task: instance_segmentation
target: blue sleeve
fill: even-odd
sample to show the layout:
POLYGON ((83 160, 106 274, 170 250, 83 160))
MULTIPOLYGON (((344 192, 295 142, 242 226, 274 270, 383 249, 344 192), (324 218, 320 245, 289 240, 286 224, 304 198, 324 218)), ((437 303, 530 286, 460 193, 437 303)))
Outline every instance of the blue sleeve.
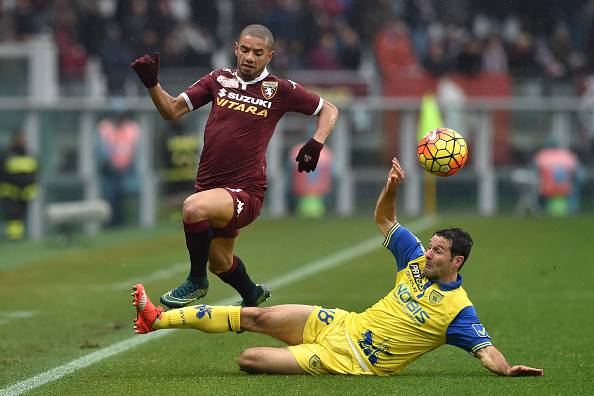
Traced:
POLYGON ((449 326, 446 333, 446 344, 453 345, 461 348, 466 351, 474 354, 478 350, 491 345, 491 339, 484 327, 480 322, 476 312, 473 306, 468 306, 461 310, 449 326))
POLYGON ((402 270, 407 266, 409 262, 419 257, 424 255, 424 249, 418 238, 409 231, 409 230, 397 223, 389 231, 384 242, 384 246, 393 254, 396 260, 398 271, 402 270))

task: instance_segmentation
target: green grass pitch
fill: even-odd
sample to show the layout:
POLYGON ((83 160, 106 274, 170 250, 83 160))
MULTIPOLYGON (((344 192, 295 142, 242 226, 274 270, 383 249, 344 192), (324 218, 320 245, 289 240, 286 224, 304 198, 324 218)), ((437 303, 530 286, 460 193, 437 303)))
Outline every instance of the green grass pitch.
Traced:
MULTIPOLYGON (((191 330, 177 331, 126 350, 30 390, 29 394, 249 394, 422 394, 589 394, 594 388, 594 304, 592 252, 594 218, 536 219, 454 217, 440 218, 417 235, 426 242, 434 228, 445 226, 462 226, 470 232, 476 242, 469 260, 462 271, 465 287, 493 341, 511 362, 545 369, 544 378, 500 378, 483 369, 480 362, 457 348, 445 346, 417 360, 396 377, 373 377, 331 376, 326 377, 250 375, 239 372, 235 359, 241 350, 250 346, 279 346, 281 342, 255 333, 210 335, 191 330)), ((65 249, 48 242, 36 243, 0 244, 0 396, 12 385, 134 337, 144 337, 132 334, 133 309, 129 292, 134 281, 143 281, 154 300, 167 289, 175 286, 187 272, 185 246, 181 227, 164 226, 151 230, 125 230, 94 237, 76 237, 73 244, 65 249)), ((253 278, 260 283, 275 279, 307 264, 350 248, 379 234, 370 219, 277 220, 261 219, 241 233, 237 248, 253 278)), ((271 304, 304 303, 361 311, 375 302, 392 288, 395 275, 392 256, 378 244, 378 248, 326 270, 273 289, 271 304)), ((232 289, 211 275, 211 291, 205 301, 211 303, 234 297, 232 289)))

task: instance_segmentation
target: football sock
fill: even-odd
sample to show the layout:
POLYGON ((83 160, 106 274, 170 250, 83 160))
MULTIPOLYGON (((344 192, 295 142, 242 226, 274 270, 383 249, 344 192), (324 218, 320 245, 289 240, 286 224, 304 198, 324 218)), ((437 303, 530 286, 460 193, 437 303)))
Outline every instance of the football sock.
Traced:
POLYGON ((207 281, 207 265, 209 248, 212 237, 212 229, 208 221, 204 220, 196 223, 188 223, 184 222, 184 229, 187 249, 189 253, 191 266, 189 278, 194 283, 202 285, 207 281))
POLYGON ((241 307, 235 306, 211 306, 203 304, 199 305, 187 307, 179 309, 174 309, 161 313, 161 315, 152 325, 154 329, 181 328, 190 328, 209 333, 240 332, 240 313, 241 307))
POLYGON ((256 285, 247 274, 245 266, 241 259, 237 256, 233 256, 233 263, 230 269, 224 272, 216 274, 218 277, 238 291, 242 298, 246 301, 251 301, 257 298, 257 289, 256 285))

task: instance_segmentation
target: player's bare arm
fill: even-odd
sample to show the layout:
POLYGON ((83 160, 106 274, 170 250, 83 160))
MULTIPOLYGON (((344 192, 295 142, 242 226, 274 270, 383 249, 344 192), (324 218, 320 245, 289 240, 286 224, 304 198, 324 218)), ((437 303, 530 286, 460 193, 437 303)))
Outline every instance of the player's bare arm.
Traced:
POLYGON ((385 184, 379 196, 375 210, 375 221, 383 235, 385 236, 397 221, 396 198, 397 186, 405 180, 405 174, 396 158, 392 158, 392 166, 390 170, 385 184))
POLYGON ((497 375, 514 377, 523 376, 542 376, 544 370, 521 365, 510 366, 509 364, 501 352, 493 346, 488 346, 477 351, 475 354, 481 361, 484 367, 497 374, 497 375))
POLYGON ((169 95, 161 86, 158 81, 160 64, 160 54, 156 52, 153 56, 145 55, 136 59, 131 65, 139 78, 147 89, 155 106, 163 118, 167 120, 174 120, 181 117, 190 111, 185 101, 181 95, 175 98, 169 95))
POLYGON ((326 139, 330 134, 334 128, 338 118, 338 110, 335 105, 325 100, 318 115, 317 127, 313 137, 307 142, 303 146, 300 150, 295 160, 298 162, 298 172, 313 172, 316 168, 323 145, 326 139))
POLYGON ((318 117, 316 130, 313 136, 315 140, 323 144, 334 128, 338 119, 339 112, 336 106, 330 102, 325 99, 323 104, 318 117))
POLYGON ((185 100, 181 95, 175 98, 171 96, 162 88, 160 84, 155 85, 157 86, 147 89, 155 106, 163 118, 167 120, 175 120, 187 114, 190 110, 185 100))

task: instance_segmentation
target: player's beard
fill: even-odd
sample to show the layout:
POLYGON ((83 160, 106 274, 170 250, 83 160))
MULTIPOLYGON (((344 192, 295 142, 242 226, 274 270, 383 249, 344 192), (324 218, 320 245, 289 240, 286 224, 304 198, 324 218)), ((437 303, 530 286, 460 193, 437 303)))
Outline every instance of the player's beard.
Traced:
POLYGON ((423 276, 424 276, 428 279, 433 281, 437 280, 437 278, 433 272, 434 266, 433 268, 432 264, 430 269, 427 268, 427 262, 426 265, 423 271, 423 276))
POLYGON ((245 81, 250 81, 256 78, 261 72, 261 69, 259 72, 254 68, 247 68, 244 66, 239 66, 238 69, 238 75, 245 81))

